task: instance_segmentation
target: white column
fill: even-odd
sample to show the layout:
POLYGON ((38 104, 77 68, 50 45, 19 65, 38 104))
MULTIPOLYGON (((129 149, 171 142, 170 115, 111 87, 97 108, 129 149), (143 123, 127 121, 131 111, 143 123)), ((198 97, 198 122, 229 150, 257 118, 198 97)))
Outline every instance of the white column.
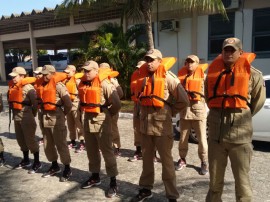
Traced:
POLYGON ((31 55, 32 57, 32 67, 33 71, 37 68, 38 64, 37 59, 37 53, 36 44, 36 40, 33 35, 33 29, 32 24, 33 23, 29 22, 29 26, 30 40, 31 55))
POLYGON ((6 81, 6 77, 5 64, 5 56, 4 52, 3 43, 4 42, 0 41, 0 73, 1 81, 6 81))

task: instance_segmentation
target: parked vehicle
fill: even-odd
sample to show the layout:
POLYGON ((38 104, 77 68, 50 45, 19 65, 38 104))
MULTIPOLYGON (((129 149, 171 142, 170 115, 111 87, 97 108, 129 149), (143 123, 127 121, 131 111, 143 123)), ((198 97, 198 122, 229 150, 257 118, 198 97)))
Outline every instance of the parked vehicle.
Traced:
POLYGON ((262 108, 253 118, 253 140, 270 142, 270 75, 265 75, 267 76, 264 76, 266 91, 266 100, 263 107, 262 108))
POLYGON ((68 63, 67 57, 63 56, 59 54, 60 55, 42 55, 38 57, 38 66, 43 66, 47 64, 49 64, 53 65, 56 69, 58 71, 63 71, 66 67, 68 63))
MULTIPOLYGON (((266 91, 266 96, 267 98, 261 110, 254 116, 252 120, 253 124, 253 140, 270 142, 270 75, 265 75, 267 76, 264 76, 266 91)), ((180 135, 180 128, 179 123, 180 117, 178 113, 173 119, 173 127, 174 131, 175 139, 179 139, 180 135)), ((189 140, 192 142, 198 143, 198 139, 197 139, 195 131, 191 129, 189 137, 189 140)))

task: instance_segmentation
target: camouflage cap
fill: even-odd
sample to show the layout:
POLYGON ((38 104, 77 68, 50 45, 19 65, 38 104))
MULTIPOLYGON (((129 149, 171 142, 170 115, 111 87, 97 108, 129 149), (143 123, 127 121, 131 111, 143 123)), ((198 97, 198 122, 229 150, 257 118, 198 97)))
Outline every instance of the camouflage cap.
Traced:
POLYGON ((236 50, 242 50, 242 43, 240 39, 236 38, 228 38, 224 40, 222 48, 223 49, 226 47, 230 46, 234 48, 236 50))
POLYGON ((110 68, 110 65, 107 63, 101 63, 99 66, 99 68, 110 68))
POLYGON ((149 57, 153 59, 158 59, 156 58, 161 59, 162 59, 162 53, 157 49, 153 49, 149 50, 146 54, 145 57, 149 57))
POLYGON ((17 67, 13 68, 11 73, 9 73, 9 76, 14 77, 18 75, 26 75, 26 70, 22 67, 17 67))
POLYGON ((66 69, 64 71, 65 73, 69 73, 72 71, 70 70, 76 71, 76 67, 73 65, 67 65, 66 69))
POLYGON ((92 70, 93 69, 99 69, 98 63, 92 60, 85 62, 83 66, 81 67, 84 69, 88 71, 92 70))
POLYGON ((41 73, 46 75, 47 74, 56 72, 55 67, 51 65, 44 65, 42 70, 41 73))
POLYGON ((195 62, 198 63, 199 63, 199 58, 195 55, 191 55, 187 56, 187 57, 185 61, 188 59, 190 59, 195 62))
POLYGON ((41 72, 43 68, 44 67, 38 67, 32 72, 36 74, 42 73, 41 72))

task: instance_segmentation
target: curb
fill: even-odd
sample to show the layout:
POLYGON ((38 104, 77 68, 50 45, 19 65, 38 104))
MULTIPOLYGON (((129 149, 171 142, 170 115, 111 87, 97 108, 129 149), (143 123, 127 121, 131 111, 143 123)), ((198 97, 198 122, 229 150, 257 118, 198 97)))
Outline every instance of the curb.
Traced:
POLYGON ((131 113, 125 113, 119 112, 119 118, 133 119, 133 114, 131 113))

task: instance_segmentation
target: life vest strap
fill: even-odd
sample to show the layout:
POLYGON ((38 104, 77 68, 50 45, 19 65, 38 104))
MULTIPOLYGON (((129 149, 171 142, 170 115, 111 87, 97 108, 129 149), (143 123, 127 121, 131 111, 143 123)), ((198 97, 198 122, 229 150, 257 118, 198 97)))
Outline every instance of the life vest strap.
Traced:
POLYGON ((10 104, 14 103, 21 104, 25 106, 32 106, 32 104, 28 102, 22 101, 24 102, 13 101, 9 101, 10 104))
POLYGON ((55 105, 57 107, 62 107, 62 105, 57 104, 50 102, 42 102, 41 104, 42 106, 46 104, 55 105))
POLYGON ((186 90, 186 91, 190 96, 192 99, 196 98, 196 95, 194 94, 197 94, 204 98, 206 97, 201 93, 194 91, 190 91, 186 90))
POLYGON ((140 100, 145 99, 151 99, 152 100, 154 98, 165 103, 170 106, 172 105, 165 100, 155 95, 150 95, 148 96, 140 96, 139 98, 140 100))
MULTIPOLYGON (((251 108, 251 104, 248 102, 247 98, 246 98, 243 96, 239 94, 232 95, 224 94, 222 95, 215 95, 209 98, 208 101, 212 100, 213 99, 222 97, 224 98, 223 101, 228 98, 235 98, 233 99, 238 98, 243 100, 246 101, 246 102, 249 107, 250 108, 251 108)), ((223 109, 223 106, 222 107, 223 109)))

